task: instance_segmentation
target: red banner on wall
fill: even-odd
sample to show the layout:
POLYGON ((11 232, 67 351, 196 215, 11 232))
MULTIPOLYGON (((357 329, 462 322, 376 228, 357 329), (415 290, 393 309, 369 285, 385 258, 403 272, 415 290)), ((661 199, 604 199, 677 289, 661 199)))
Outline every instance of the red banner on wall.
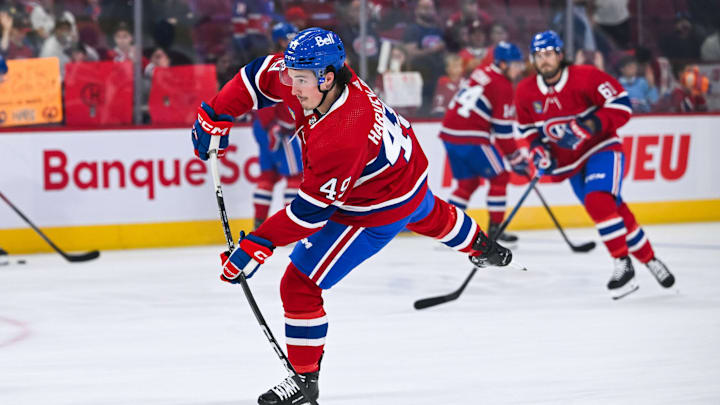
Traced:
POLYGON ((133 70, 131 62, 90 62, 70 63, 66 64, 65 90, 65 101, 66 123, 70 125, 90 125, 131 124, 133 116, 133 70))
POLYGON ((193 123, 196 117, 196 111, 202 101, 208 101, 217 93, 218 88, 215 65, 192 65, 190 66, 179 66, 164 68, 158 67, 154 68, 149 100, 149 110, 152 122, 156 124, 178 124, 189 125, 193 123))

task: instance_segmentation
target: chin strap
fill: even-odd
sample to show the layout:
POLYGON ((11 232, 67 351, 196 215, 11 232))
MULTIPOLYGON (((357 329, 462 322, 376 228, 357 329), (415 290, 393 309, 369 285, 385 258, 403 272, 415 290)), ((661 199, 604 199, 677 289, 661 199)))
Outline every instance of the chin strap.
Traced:
POLYGON ((321 118, 323 114, 319 112, 318 108, 323 104, 329 92, 333 89, 335 85, 335 81, 333 81, 333 83, 329 90, 322 90, 319 83, 317 87, 319 91, 323 94, 322 98, 318 105, 314 108, 313 107, 313 112, 319 116, 321 118))

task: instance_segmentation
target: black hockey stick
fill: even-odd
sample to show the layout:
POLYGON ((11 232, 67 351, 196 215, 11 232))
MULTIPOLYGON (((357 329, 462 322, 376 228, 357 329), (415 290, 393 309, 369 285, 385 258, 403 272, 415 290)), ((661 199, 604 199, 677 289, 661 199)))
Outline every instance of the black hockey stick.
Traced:
POLYGON ((561 234, 563 238, 573 252, 587 252, 595 248, 596 244, 593 240, 579 245, 574 245, 569 239, 561 226, 544 198, 537 187, 533 187, 537 196, 540 200, 547 211, 554 224, 561 234))
MULTIPOLYGON (((476 273, 478 268, 474 266, 462 284, 456 291, 448 294, 426 298, 415 301, 414 308, 419 310, 456 300, 462 293, 476 273)), ((531 180, 528 186, 511 212, 498 229, 494 235, 490 235, 491 240, 494 241, 502 234, 518 211, 520 207, 542 175, 542 171, 538 171, 536 175, 531 180)))
MULTIPOLYGON (((239 277, 241 287, 256 319, 269 342, 280 359, 305 398, 313 405, 317 405, 316 401, 312 399, 300 378, 272 333, 259 308, 250 289, 246 279, 245 274, 241 271, 239 277)), ((223 229, 227 244, 228 249, 231 253, 235 248, 225 207, 223 194, 219 176, 217 161, 217 149, 220 136, 213 136, 211 142, 210 162, 213 180, 215 188, 215 193, 223 229)))
POLYGON ((78 254, 70 254, 63 251, 56 245, 36 226, 10 201, 0 191, 0 197, 37 233, 58 253, 63 257, 70 262, 82 262, 95 259, 100 256, 100 251, 94 250, 86 253, 78 254))

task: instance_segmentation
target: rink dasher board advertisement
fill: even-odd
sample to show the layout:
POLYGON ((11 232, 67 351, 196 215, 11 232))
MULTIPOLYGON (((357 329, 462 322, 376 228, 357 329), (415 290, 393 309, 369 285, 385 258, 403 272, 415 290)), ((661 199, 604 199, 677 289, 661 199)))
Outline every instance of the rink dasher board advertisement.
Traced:
MULTIPOLYGON (((222 242, 209 165, 193 157, 189 128, 175 129, 144 129, 5 133, 0 135, 0 190, 38 226, 60 235, 73 235, 70 248, 82 249, 91 241, 103 248, 158 246, 222 242)), ((720 115, 634 117, 621 131, 627 158, 623 195, 633 206, 639 219, 644 223, 720 220, 720 180, 720 164, 713 156, 720 148, 720 137, 713 132, 720 124, 720 115)), ((259 171, 255 141, 248 126, 238 126, 232 130, 230 148, 220 167, 228 213, 234 219, 235 231, 249 227, 253 213, 252 192, 259 171)), ((412 125, 430 161, 429 185, 438 196, 448 197, 453 186, 442 143, 437 137, 440 122, 420 122, 412 125)), ((565 226, 586 226, 591 224, 566 182, 541 185, 541 190, 565 226)), ((23 251, 47 251, 42 241, 27 231, 27 225, 7 206, 0 209, 0 246, 12 245, 23 251)), ((512 226, 517 229, 552 226, 535 196, 531 194, 512 226)), ((487 220, 485 208, 486 185, 476 192, 470 203, 470 212, 484 224, 487 220)), ((508 210, 524 190, 524 181, 515 177, 508 191, 508 210)), ((280 209, 281 189, 276 186, 273 209, 280 209)))

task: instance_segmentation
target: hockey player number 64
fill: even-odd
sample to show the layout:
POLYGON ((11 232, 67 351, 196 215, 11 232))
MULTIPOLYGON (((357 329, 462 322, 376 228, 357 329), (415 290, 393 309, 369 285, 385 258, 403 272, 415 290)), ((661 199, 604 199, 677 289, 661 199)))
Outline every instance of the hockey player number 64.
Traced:
POLYGON ((472 110, 477 110, 477 104, 478 100, 482 95, 485 87, 477 85, 471 87, 462 89, 451 101, 448 107, 450 109, 454 109, 456 104, 460 104, 460 106, 457 110, 457 114, 464 118, 469 118, 472 110))

